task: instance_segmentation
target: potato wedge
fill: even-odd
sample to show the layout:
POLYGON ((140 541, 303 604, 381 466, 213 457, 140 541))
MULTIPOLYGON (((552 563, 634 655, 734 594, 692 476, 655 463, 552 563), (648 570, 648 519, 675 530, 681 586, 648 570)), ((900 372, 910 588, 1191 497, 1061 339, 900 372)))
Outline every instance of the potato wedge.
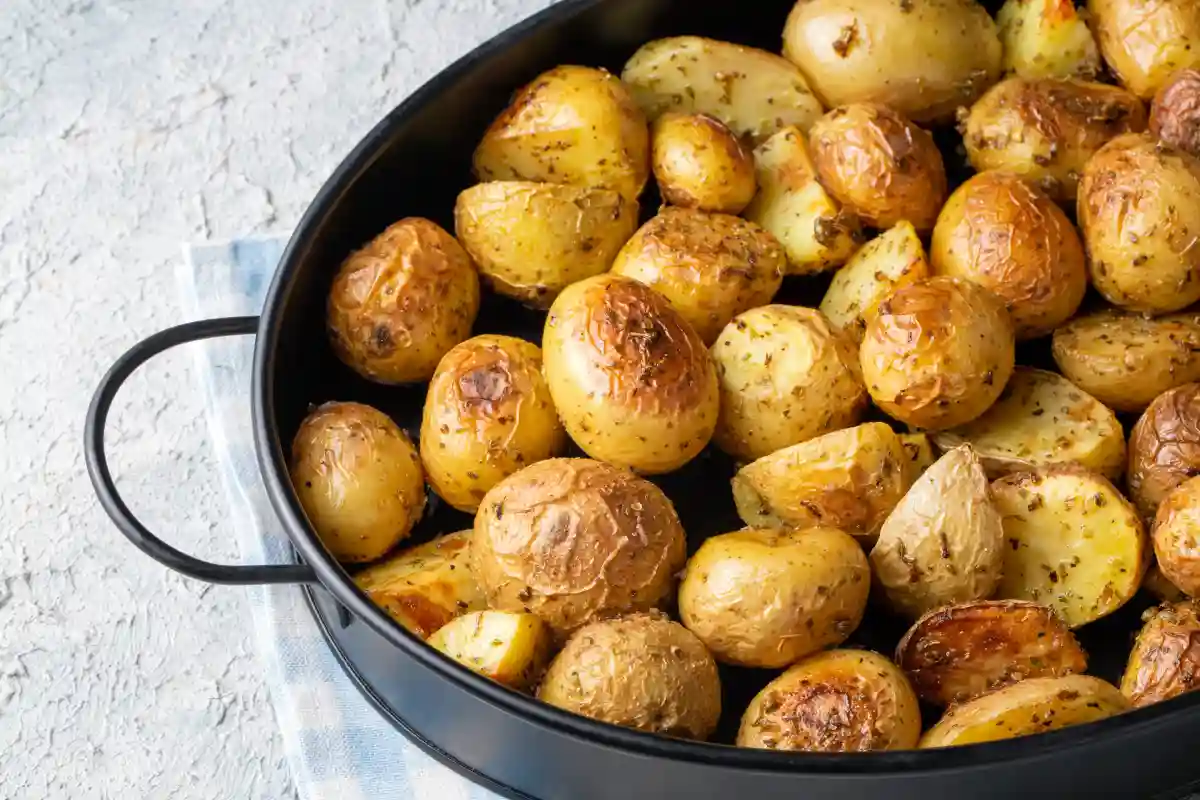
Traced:
POLYGON ((1161 607, 1147 614, 1145 623, 1136 640, 1121 682, 1121 691, 1135 709, 1171 699, 1185 693, 1200 689, 1200 608, 1193 601, 1185 601, 1161 607))
POLYGON ((1200 478, 1192 478, 1182 483, 1168 494, 1159 506, 1154 520, 1152 537, 1157 566, 1169 582, 1190 596, 1200 596, 1200 478))
POLYGON ((936 445, 944 450, 967 443, 975 449, 991 478, 1038 466, 1075 463, 1116 480, 1124 471, 1126 450, 1123 428, 1109 409, 1056 373, 1025 367, 1017 367, 999 400, 982 416, 964 426, 931 434, 936 445))
POLYGON ((927 434, 919 433, 911 433, 898 435, 908 460, 909 484, 913 483, 918 478, 930 467, 935 463, 939 456, 927 434))
POLYGON ((988 691, 1029 678, 1054 677, 1083 672, 1088 668, 1086 655, 1071 632, 1050 608, 1032 602, 1004 600, 972 602, 929 612, 915 623, 898 645, 895 660, 908 676, 920 698, 932 704, 944 706, 967 701, 988 691))
POLYGON ((1180 484, 1200 473, 1200 383, 1190 383, 1167 391, 1153 401, 1133 428, 1128 445, 1129 455, 1127 482, 1130 498, 1146 520, 1152 520, 1164 498, 1180 484))
POLYGON ((764 140, 783 128, 794 125, 805 131, 824 112, 800 70, 784 58, 766 51, 727 42, 693 36, 684 36, 655 40, 641 47, 623 68, 622 79, 651 121, 668 111, 706 114, 719 120, 740 136, 756 142, 764 140))
POLYGON ((1149 547, 1144 526, 1135 509, 1104 476, 1071 466, 1049 468, 1007 476, 992 483, 992 502, 1002 518, 1005 541, 1003 575, 996 598, 1034 601, 1049 606, 1073 629, 1115 612, 1136 594, 1148 563, 1149 547))
POLYGON ((553 634, 540 618, 533 614, 489 610, 473 612, 457 618, 438 630, 428 641, 431 646, 474 671, 501 684, 520 691, 528 691, 539 681, 549 662, 553 651, 553 634))
POLYGON ((1076 9, 1073 0, 1007 0, 996 15, 999 33, 1004 50, 1003 65, 1005 72, 1028 78, 1073 78, 1092 79, 1098 75, 1102 67, 1098 46, 1088 26, 1076 9))
POLYGON ((1096 721, 1124 712, 1129 708, 1128 702, 1114 686, 1098 678, 1085 675, 1069 675, 1061 677, 1033 678, 996 690, 950 709, 935 726, 925 733, 918 746, 922 749, 958 746, 1010 739, 1096 721))

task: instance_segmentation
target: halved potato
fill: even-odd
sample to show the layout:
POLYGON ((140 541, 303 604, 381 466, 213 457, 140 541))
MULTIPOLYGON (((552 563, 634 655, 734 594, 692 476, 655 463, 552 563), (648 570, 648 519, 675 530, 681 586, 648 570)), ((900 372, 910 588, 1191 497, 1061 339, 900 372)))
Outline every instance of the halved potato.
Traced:
POLYGON ((1102 68, 1098 46, 1088 26, 1076 9, 1073 0, 1007 0, 996 16, 1004 52, 1003 63, 1005 72, 1028 78, 1094 78, 1102 68))
POLYGON ((1165 701, 1182 694, 1200 689, 1200 608, 1191 600, 1161 607, 1147 614, 1145 623, 1136 640, 1121 682, 1121 691, 1135 708, 1165 701))
POLYGON ((1115 612, 1136 594, 1147 565, 1149 550, 1145 529, 1135 509, 1104 476, 1075 467, 1053 467, 1004 477, 992 484, 992 502, 1002 518, 1005 539, 1003 577, 995 597, 1035 601, 1049 606, 1073 629, 1115 612))
POLYGON ((898 645, 895 660, 906 673, 921 699, 942 706, 963 702, 996 688, 1029 678, 1052 677, 1084 672, 1087 667, 1086 655, 1071 632, 1049 607, 1025 601, 1004 600, 971 602, 929 612, 915 623, 898 645))
POLYGON ((927 434, 921 433, 899 434, 900 441, 908 458, 908 470, 911 484, 936 462, 939 456, 927 434))
POLYGON ((932 434, 935 444, 944 450, 967 442, 976 450, 990 476, 995 477, 1038 466, 1075 463, 1116 480, 1124 471, 1126 449, 1123 429, 1112 411, 1058 374, 1028 367, 1018 367, 998 401, 978 419, 957 428, 932 434))
POLYGON ((952 708, 920 740, 921 749, 968 745, 1014 738, 1096 721, 1124 712, 1129 708, 1127 701, 1115 687, 1101 679, 1085 675, 1070 675, 1061 677, 1032 678, 994 691, 952 708))
POLYGON ((499 683, 519 691, 527 691, 535 685, 547 667, 553 650, 553 635, 543 621, 534 614, 491 610, 474 612, 457 618, 438 630, 428 641, 431 646, 474 671, 499 683))

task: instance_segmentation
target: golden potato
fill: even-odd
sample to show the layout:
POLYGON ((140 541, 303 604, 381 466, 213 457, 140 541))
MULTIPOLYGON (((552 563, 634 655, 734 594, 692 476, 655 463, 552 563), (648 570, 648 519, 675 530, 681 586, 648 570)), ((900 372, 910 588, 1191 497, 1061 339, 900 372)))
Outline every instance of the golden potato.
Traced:
POLYGON ((499 683, 519 691, 527 691, 537 683, 549 663, 553 650, 553 636, 542 620, 533 614, 498 611, 477 611, 457 618, 438 630, 428 641, 431 646, 474 671, 499 683))
POLYGON ((1200 688, 1200 608, 1191 600, 1160 607, 1147 615, 1146 621, 1136 640, 1121 682, 1121 692, 1135 709, 1165 701, 1200 688))
POLYGON ((1016 173, 1036 184, 1057 202, 1075 201, 1080 176, 1088 160, 1108 141, 1122 134, 1143 132, 1147 124, 1145 109, 1139 99, 1118 87, 1076 80, 1065 80, 1012 78, 1001 82, 986 93, 970 110, 961 127, 970 163, 977 171, 1000 170, 1016 173))
POLYGON ((983 285, 1006 303, 1019 341, 1046 335, 1076 314, 1088 287, 1086 261, 1079 235, 1068 217, 1050 197, 1014 173, 985 171, 970 178, 956 190, 940 213, 932 239, 930 254, 934 273, 962 278, 983 285))
POLYGON ((1155 560, 1148 569, 1143 579, 1141 588, 1162 603, 1170 603, 1181 602, 1189 599, 1188 595, 1182 591, 1167 579, 1155 560))
POLYGON ((722 332, 712 349, 720 387, 720 410, 714 441, 724 451, 742 460, 753 460, 832 431, 859 423, 868 401, 851 341, 835 330, 817 310, 773 304, 739 314, 722 332))
POLYGON ((784 32, 784 55, 798 66, 823 104, 830 108, 857 102, 873 102, 887 105, 916 122, 943 122, 952 118, 957 108, 971 103, 1001 75, 1002 49, 995 24, 982 6, 971 0, 800 0, 789 15, 784 32))
POLYGON ((440 497, 456 509, 473 514, 486 492, 502 479, 532 463, 561 454, 566 446, 566 438, 542 374, 542 357, 539 347, 509 336, 487 335, 476 337, 456 346, 442 359, 429 387, 424 407, 420 438, 420 455, 429 484, 440 497))
POLYGON ((451 235, 428 219, 406 218, 396 223, 343 262, 334 279, 327 305, 327 323, 334 351, 343 362, 368 379, 385 384, 411 383, 429 380, 443 354, 470 335, 480 303, 479 278, 467 253, 451 235))
POLYGON ((712 343, 734 316, 744 311, 769 303, 781 286, 787 263, 783 248, 772 235, 755 224, 733 216, 690 209, 665 207, 635 234, 617 256, 611 272, 646 284, 667 298, 707 345, 712 343))
POLYGON ((572 285, 559 296, 549 312, 543 338, 544 370, 556 408, 571 438, 591 457, 646 473, 665 473, 677 469, 700 453, 709 441, 717 422, 719 389, 714 365, 701 338, 666 298, 638 281, 617 275, 602 275, 572 285))
POLYGON ((1169 492, 1159 505, 1154 519, 1153 532, 1153 547, 1159 569, 1172 584, 1189 596, 1200 596, 1200 505, 1200 478, 1190 478, 1169 492))
POLYGON ((1150 132, 1155 137, 1194 156, 1200 157, 1200 69, 1182 69, 1175 73, 1160 87, 1153 100, 1150 117, 1150 132))
POLYGON ((640 195, 650 173, 650 140, 647 119, 621 80, 603 70, 579 66, 560 66, 542 74, 518 92, 511 105, 492 122, 473 155, 474 171, 481 181, 512 180, 546 182, 615 189, 631 200, 640 195))
POLYGON ((455 209, 456 235, 477 266, 484 280, 497 292, 535 308, 545 308, 570 284, 608 271, 621 247, 636 230, 639 204, 613 189, 515 181, 498 181, 474 185, 459 195, 455 209))
POLYGON ((721 714, 721 687, 715 662, 700 640, 682 626, 660 615, 633 615, 618 619, 594 622, 576 632, 551 664, 539 689, 537 698, 551 705, 612 724, 682 738, 705 740, 715 729, 721 714))
POLYGON ((885 424, 876 422, 836 431, 768 455, 742 468, 732 480, 733 495, 740 517, 750 526, 805 528, 830 526, 864 539, 872 539, 915 479, 909 458, 899 437, 885 424))
POLYGON ((968 702, 952 707, 937 724, 921 737, 920 748, 939 748, 1005 740, 1092 722, 1122 713, 1128 709, 1128 703, 1116 688, 1101 679, 1085 675, 1031 678, 980 696, 968 702))
POLYGON ((900 288, 880 304, 878 314, 868 325, 860 352, 862 375, 874 403, 894 418, 920 428, 935 430, 962 425, 982 415, 1001 394, 1013 370, 1015 359, 1015 339, 1011 320, 998 296, 970 281, 944 276, 923 280, 900 288))
POLYGON ((782 668, 825 647, 842 643, 861 623, 870 590, 870 568, 865 555, 852 537, 834 528, 812 528, 801 532, 779 528, 743 530, 709 538, 689 560, 679 592, 679 610, 682 623, 698 637, 719 661, 742 666, 769 668, 782 668))
POLYGON ((737 215, 750 203, 757 189, 753 157, 729 128, 710 115, 669 112, 659 117, 652 127, 652 168, 663 199, 672 205, 737 215))
POLYGON ((1048 607, 1029 602, 1009 600, 993 601, 984 600, 942 608, 929 612, 915 623, 898 645, 895 660, 908 677, 920 698, 932 704, 946 706, 964 702, 994 689, 1029 678, 1054 677, 1083 672, 1088 668, 1086 655, 1069 629, 1048 607))
POLYGON ((853 103, 835 109, 819 119, 809 132, 813 160, 822 184, 836 200, 870 226, 885 229, 906 220, 922 233, 931 231, 947 195, 947 180, 941 153, 930 134, 887 106, 876 103, 853 103))
POLYGON ((334 557, 345 564, 377 560, 407 537, 422 514, 425 506, 424 478, 418 453, 405 433, 389 417, 372 407, 356 403, 326 403, 307 416, 294 437, 291 450, 290 477, 296 496, 317 536, 334 557))
POLYGON ((886 658, 870 651, 843 649, 819 653, 797 664, 765 687, 754 699, 743 715, 737 739, 737 746, 785 751, 848 752, 913 749, 921 733, 921 718, 917 699, 903 674, 886 658))
POLYGON ((1089 0, 1088 7, 1101 51, 1108 65, 1125 87, 1148 100, 1174 71, 1180 68, 1200 66, 1200 50, 1194 46, 1200 38, 1200 7, 1192 0, 1089 0))
POLYGON ((1130 310, 1155 315, 1181 310, 1200 299, 1200 203, 1200 159, 1143 135, 1126 135, 1109 142, 1087 164, 1080 183, 1077 214, 1088 253, 1092 283, 1113 304, 1130 310))
POLYGON ((1145 519, 1152 521, 1162 500, 1176 487, 1190 478, 1200 474, 1200 383, 1191 383, 1165 392, 1154 401, 1134 426, 1128 445, 1128 487, 1131 499, 1145 519))
POLYGON ((1073 0, 1007 0, 997 14, 996 19, 1004 52, 1003 65, 1005 73, 1014 73, 1023 78, 1075 78, 1092 79, 1101 71, 1100 54, 1095 40, 1083 17, 1077 12, 1073 0))
POLYGON ((990 598, 1000 581, 1003 539, 1002 523, 988 496, 988 481, 981 464, 968 445, 947 452, 914 483, 882 525, 878 540, 869 556, 876 580, 884 590, 892 608, 914 619, 941 606, 990 598))
POLYGON ((686 536, 670 501, 655 485, 622 469, 587 459, 552 459, 533 464, 496 485, 485 497, 476 518, 471 550, 471 568, 492 609, 535 613, 559 635, 568 633, 594 619, 615 613, 651 610, 673 597, 676 576, 686 561, 686 536))

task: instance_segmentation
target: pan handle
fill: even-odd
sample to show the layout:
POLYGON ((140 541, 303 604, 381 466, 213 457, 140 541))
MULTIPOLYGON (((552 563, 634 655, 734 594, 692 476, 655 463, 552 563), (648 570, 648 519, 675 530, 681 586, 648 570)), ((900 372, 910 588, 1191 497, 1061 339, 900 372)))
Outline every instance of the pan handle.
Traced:
POLYGON ((118 390, 135 370, 155 355, 181 344, 216 337, 254 334, 258 328, 258 317, 232 317, 188 323, 159 332, 137 344, 118 359, 101 381, 93 397, 87 414, 84 445, 87 469, 102 507, 123 534, 143 552, 173 570, 205 582, 231 585, 317 583, 316 573, 308 565, 218 565, 192 557, 167 544, 149 531, 132 513, 119 494, 108 465, 104 444, 104 434, 109 411, 118 390))

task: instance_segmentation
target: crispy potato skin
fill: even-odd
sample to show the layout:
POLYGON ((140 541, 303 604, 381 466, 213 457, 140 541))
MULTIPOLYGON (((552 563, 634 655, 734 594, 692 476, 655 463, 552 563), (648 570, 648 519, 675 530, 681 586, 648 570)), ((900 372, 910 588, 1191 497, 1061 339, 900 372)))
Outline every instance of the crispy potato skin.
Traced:
POLYGON ((907 220, 922 234, 931 231, 947 195, 947 179, 941 153, 930 134, 888 107, 875 103, 854 103, 833 110, 818 120, 809 132, 813 158, 822 185, 840 202, 868 224, 877 228, 888 228, 907 220))
POLYGON ((1050 197, 1014 173, 984 172, 970 178, 956 190, 940 213, 933 234, 930 254, 934 273, 967 279, 988 288, 1006 303, 1019 341, 1045 336, 1074 315, 1083 300, 1088 285, 1086 260, 1080 237, 1068 217, 1050 197))
POLYGON ((781 286, 787 263, 784 250, 775 237, 754 223, 730 215, 690 209, 668 207, 644 225, 621 250, 612 267, 611 273, 634 279, 651 287, 667 298, 675 309, 691 324, 706 345, 710 345, 735 315, 769 303, 781 286))
POLYGON ((833 528, 816 528, 800 531, 777 529, 748 529, 709 538, 689 561, 678 595, 681 622, 700 638, 718 660, 735 665, 780 669, 825 647, 842 643, 862 621, 870 589, 870 569, 865 555, 851 536, 833 528))
POLYGON ((345 564, 375 561, 407 537, 423 512, 425 504, 424 477, 418 453, 406 434, 389 417, 372 407, 356 403, 327 403, 311 413, 302 423, 292 442, 290 472, 293 488, 315 532, 334 557, 345 564))
POLYGON ((1200 193, 1200 159, 1145 135, 1126 135, 1110 141, 1087 163, 1080 185, 1077 214, 1088 252, 1092 283, 1113 304, 1132 311, 1156 315, 1179 311, 1200 299, 1200 206, 1194 200, 1200 193))
POLYGON ((1151 134, 1161 140, 1194 156, 1200 157, 1200 69, 1182 69, 1172 75, 1157 92, 1151 106, 1150 125, 1151 134))
POLYGON ((1165 392, 1150 405, 1134 427, 1129 440, 1128 486, 1131 498, 1145 519, 1152 520, 1162 500, 1176 487, 1185 481, 1200 474, 1200 383, 1191 383, 1165 392))
POLYGON ((699 454, 709 441, 717 422, 719 391, 715 367, 701 338, 664 296, 632 278, 604 274, 572 285, 560 295, 549 312, 543 337, 544 370, 556 408, 571 438, 591 457, 649 474, 672 472, 699 454))
POLYGON ((676 206, 738 215, 751 201, 757 189, 753 156, 727 126, 712 116, 701 114, 686 115, 676 112, 667 112, 652 125, 652 163, 653 171, 664 201, 676 206))
POLYGON ((551 705, 598 720, 635 729, 690 739, 705 740, 715 729, 721 714, 721 689, 716 664, 699 639, 681 625, 658 615, 633 615, 618 619, 594 622, 575 633, 549 667, 539 689, 537 698, 551 705))
POLYGON ((819 311, 793 306, 769 305, 742 313, 725 327, 712 349, 720 387, 720 410, 714 441, 722 450, 742 460, 753 460, 826 433, 857 424, 866 408, 867 398, 851 340, 831 326, 819 311))
POLYGON ((1170 582, 1189 596, 1200 595, 1200 509, 1200 478, 1190 478, 1171 491, 1159 505, 1153 527, 1153 546, 1159 569, 1170 582))
POLYGON ((1015 364, 1015 340, 1012 322, 999 297, 973 282, 951 277, 940 276, 903 286, 880 304, 878 314, 868 326, 860 352, 862 373, 871 397, 880 408, 894 418, 920 428, 938 430, 965 424, 981 415, 999 398, 1015 364))
POLYGON ((895 659, 910 680, 920 698, 935 705, 946 706, 967 701, 988 691, 1029 678, 1054 677, 1085 672, 1087 665, 1086 655, 1069 629, 1048 607, 1028 602, 1008 600, 992 601, 985 600, 934 610, 919 619, 898 644, 895 659))
POLYGON ((460 194, 455 207, 456 234, 476 264, 484 281, 496 292, 535 308, 546 308, 567 285, 608 271, 619 250, 637 228, 639 204, 612 189, 517 181, 496 181, 474 185, 460 194))
POLYGON ((922 731, 918 701, 903 673, 884 657, 869 651, 844 649, 818 653, 797 664, 765 687, 754 699, 744 713, 737 739, 737 746, 785 751, 837 752, 857 752, 913 749, 922 731))
POLYGON ((994 22, 980 4, 967 0, 913 0, 901 4, 892 0, 804 0, 795 4, 784 29, 784 55, 799 66, 825 107, 835 107, 857 102, 873 102, 888 105, 915 122, 942 122, 952 119, 957 108, 971 103, 1001 76, 1002 49, 994 22))
POLYGON ((1069 80, 1011 78, 1001 82, 986 93, 970 110, 962 126, 964 141, 971 164, 977 171, 1002 170, 1016 173, 1036 184, 1057 202, 1075 201, 1080 176, 1087 162, 1105 143, 1122 134, 1143 132, 1147 125, 1146 111, 1138 98, 1120 88, 1092 82, 1069 80))
POLYGON ((1101 51, 1108 65, 1127 89, 1149 100, 1174 71, 1180 68, 1200 66, 1200 50, 1194 46, 1200 38, 1200 7, 1192 0, 1089 0, 1088 7, 1101 51))
POLYGON ((1073 0, 1007 0, 996 15, 1000 38, 1004 49, 1004 71, 1028 78, 1073 78, 1092 79, 1099 74, 1101 66, 1099 50, 1091 31, 1075 8, 1073 0))
POLYGON ((462 615, 438 630, 428 641, 431 646, 478 673, 512 689, 524 692, 536 684, 544 672, 553 653, 553 635, 541 619, 532 614, 484 610, 462 615))
POLYGON ((450 234, 430 220, 409 217, 396 223, 344 261, 334 279, 327 305, 327 321, 333 349, 341 360, 367 379, 388 385, 429 380, 443 354, 469 336, 480 304, 479 278, 468 254, 450 234))
POLYGON ((652 609, 673 596, 676 576, 686 561, 686 536, 670 501, 656 486, 622 469, 587 459, 551 459, 532 465, 501 482, 487 494, 476 517, 471 550, 471 568, 492 609, 535 613, 561 636, 603 615, 652 609))
POLYGON ((1121 682, 1121 691, 1135 709, 1165 701, 1200 688, 1200 608, 1192 601, 1185 601, 1161 607, 1147 614, 1146 621, 1136 640, 1121 682))

